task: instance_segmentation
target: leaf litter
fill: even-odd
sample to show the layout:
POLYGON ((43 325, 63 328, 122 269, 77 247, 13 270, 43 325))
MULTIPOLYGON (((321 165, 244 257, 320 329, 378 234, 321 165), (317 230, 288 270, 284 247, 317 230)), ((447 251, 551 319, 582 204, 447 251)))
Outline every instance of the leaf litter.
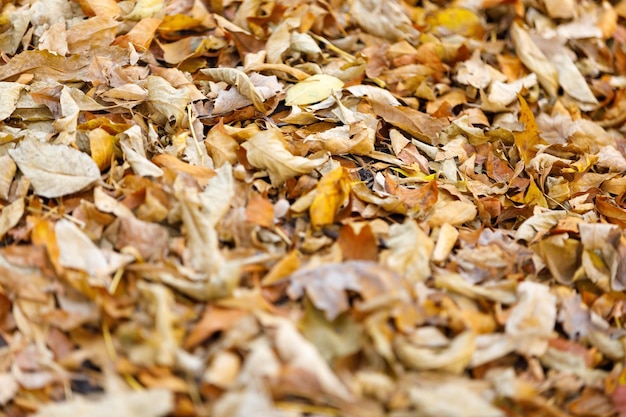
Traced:
POLYGON ((626 255, 626 1, 547 1, 260 1, 140 0, 135 2, 40 0, 3 2, 0 17, 0 238, 0 415, 9 417, 69 415, 286 416, 554 416, 609 417, 626 415, 625 321, 626 255))

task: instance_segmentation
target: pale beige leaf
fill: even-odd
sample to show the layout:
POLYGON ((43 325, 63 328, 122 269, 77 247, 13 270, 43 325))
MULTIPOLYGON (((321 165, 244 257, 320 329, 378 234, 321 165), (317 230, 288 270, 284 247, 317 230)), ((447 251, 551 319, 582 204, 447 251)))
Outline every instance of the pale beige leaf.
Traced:
POLYGON ((457 74, 457 80, 463 84, 472 86, 479 89, 484 89, 488 87, 492 81, 492 74, 489 68, 489 66, 482 61, 479 48, 477 49, 470 59, 460 64, 457 74))
POLYGON ((216 227, 218 223, 230 209, 232 199, 235 195, 234 180, 232 174, 232 166, 227 162, 215 171, 218 174, 210 179, 205 189, 199 195, 200 200, 204 208, 208 213, 209 220, 216 227))
POLYGON ((55 234, 59 251, 59 262, 61 266, 83 271, 94 277, 109 273, 109 265, 104 254, 89 237, 70 221, 63 219, 55 224, 55 234))
POLYGON ((27 86, 23 84, 14 82, 0 82, 0 91, 2 91, 2 100, 0 100, 0 120, 7 119, 14 112, 21 93, 27 86))
POLYGON ((394 349, 399 358, 405 365, 418 371, 435 370, 456 374, 461 374, 469 364, 475 349, 475 334, 471 331, 465 331, 452 339, 448 345, 442 348, 422 347, 413 345, 407 340, 403 338, 396 338, 394 349))
POLYGON ((69 52, 67 40, 66 23, 64 22, 57 22, 50 26, 46 32, 44 32, 40 38, 38 48, 40 50, 47 50, 57 55, 65 56, 69 52))
POLYGON ((351 85, 345 89, 357 97, 367 97, 379 102, 381 102, 391 106, 399 106, 401 103, 387 90, 375 86, 363 84, 359 84, 355 85, 351 85))
POLYGON ((20 198, 9 205, 2 208, 0 215, 0 239, 4 238, 7 232, 13 228, 19 222, 23 215, 25 210, 25 205, 24 200, 20 198))
POLYGON ((411 34, 417 34, 402 4, 396 0, 357 0, 352 3, 351 14, 357 24, 365 31, 372 35, 394 41, 404 36, 411 34))
POLYGON ((213 112, 219 114, 235 110, 252 104, 259 111, 264 112, 265 108, 263 103, 268 99, 275 96, 283 91, 283 86, 278 80, 276 76, 265 76, 258 73, 252 73, 249 77, 245 72, 232 68, 214 68, 200 70, 215 80, 224 82, 234 88, 220 90, 214 104, 213 112))
POLYGON ((114 198, 105 193, 105 191, 100 187, 96 187, 94 190, 94 203, 96 207, 99 210, 106 213, 112 213, 118 217, 127 218, 133 218, 134 215, 130 209, 120 202, 114 198))
POLYGON ((241 145, 247 152, 247 159, 255 167, 268 170, 272 185, 277 186, 289 179, 299 175, 308 173, 314 169, 319 167, 327 161, 329 157, 325 156, 314 159, 310 159, 292 155, 284 146, 282 140, 282 134, 277 128, 264 131, 258 132, 247 141, 241 145))
POLYGON ((126 18, 132 20, 140 20, 144 18, 152 17, 163 10, 164 0, 138 0, 135 5, 130 14, 127 15, 126 18))
POLYGON ((437 239, 433 253, 432 258, 434 262, 443 262, 448 256, 452 250, 457 240, 459 234, 458 230, 448 223, 444 223, 441 227, 438 234, 437 239))
POLYGON ((161 366, 172 366, 175 360, 178 347, 177 337, 175 335, 175 317, 173 313, 174 309, 174 295, 170 289, 161 284, 155 283, 148 283, 145 281, 138 282, 138 288, 143 294, 146 299, 150 301, 154 314, 155 330, 158 340, 157 351, 155 357, 156 363, 161 366))
MULTIPOLYGON (((246 73, 234 68, 211 68, 207 69, 203 69, 200 71, 217 81, 222 81, 234 87, 236 91, 251 102, 257 110, 264 112, 265 108, 263 104, 264 98, 252 82, 246 73)), ((217 112, 219 113, 236 109, 237 107, 233 108, 218 108, 217 112)))
POLYGON ((152 162, 147 159, 145 148, 145 140, 141 128, 137 125, 135 125, 123 132, 120 142, 120 146, 127 161, 138 175, 145 176, 159 177, 164 174, 162 169, 152 162))
POLYGON ((177 123, 180 122, 185 113, 186 107, 190 100, 190 92, 185 88, 174 88, 168 81, 161 77, 157 76, 148 76, 146 80, 146 87, 148 91, 148 98, 150 103, 158 113, 165 117, 165 122, 173 120, 177 123))
POLYGON ((550 96, 555 96, 558 89, 558 73, 555 67, 546 57, 533 41, 527 30, 515 21, 511 26, 510 31, 511 38, 515 47, 518 57, 527 68, 536 73, 539 81, 542 86, 550 96))
POLYGON ((556 225, 558 221, 567 217, 567 212, 562 210, 555 210, 533 215, 522 223, 516 232, 515 237, 516 240, 522 240, 531 241, 538 233, 542 233, 547 231, 555 225, 556 225))
POLYGON ((117 392, 105 395, 96 400, 79 397, 71 401, 49 404, 40 406, 37 412, 33 417, 60 417, 75 416, 108 417, 112 416, 121 417, 133 417, 137 416, 148 417, 160 417, 168 415, 174 408, 174 397, 172 392, 164 389, 143 389, 145 390, 121 393, 117 392))
POLYGON ((542 0, 547 10, 549 16, 554 19, 570 19, 574 17, 576 13, 577 7, 577 2, 574 0, 542 0))
POLYGON ((19 389, 19 385, 15 379, 11 374, 7 373, 0 373, 0 405, 4 406, 11 400, 12 400, 17 393, 19 389))
POLYGON ((292 323, 284 318, 277 321, 277 327, 275 342, 276 348, 281 358, 293 367, 300 368, 305 370, 316 376, 320 384, 326 393, 334 395, 343 399, 348 400, 352 398, 351 394, 338 377, 336 376, 315 347, 300 334, 292 323))
POLYGON ((0 35, 0 49, 8 56, 14 55, 21 43, 22 38, 30 25, 32 9, 26 8, 20 8, 9 13, 8 14, 8 27, 10 24, 10 29, 4 30, 0 35))
POLYGON ((558 71, 558 80, 564 91, 572 97, 584 104, 593 106, 598 104, 597 100, 586 81, 586 80, 568 53, 570 51, 563 48, 563 53, 551 54, 550 59, 558 71))
POLYGON ((515 294, 515 287, 508 283, 493 283, 493 285, 474 285, 458 273, 453 273, 443 270, 435 270, 435 286, 439 288, 443 288, 449 291, 458 293, 471 298, 484 298, 504 304, 511 304, 515 302, 517 298, 515 294))
POLYGON ((416 416, 423 417, 503 417, 507 416, 504 412, 493 405, 469 385, 468 381, 459 380, 445 381, 434 381, 422 380, 421 383, 409 388, 409 399, 419 412, 416 416))
POLYGON ((78 192, 90 186, 100 178, 100 171, 97 165, 87 154, 65 145, 53 145, 41 142, 35 139, 27 139, 20 142, 16 148, 8 151, 23 174, 32 184, 35 194, 49 198, 54 198, 78 192))
POLYGON ((75 143, 76 139, 76 133, 80 108, 71 94, 71 87, 64 86, 61 92, 60 100, 61 112, 62 117, 55 120, 53 124, 55 128, 59 133, 58 137, 54 141, 55 144, 60 144, 71 145, 75 143))
POLYGON ((389 237, 386 243, 390 250, 382 256, 386 265, 403 276, 412 283, 422 282, 429 278, 431 274, 430 259, 435 244, 413 219, 407 219, 403 224, 393 224, 390 228, 389 233, 389 237))
POLYGON ((8 155, 4 155, 0 157, 0 198, 7 200, 9 195, 11 185, 15 176, 17 169, 16 165, 12 158, 8 155))
POLYGON ((506 334, 517 340, 517 350, 523 353, 540 356, 544 354, 548 348, 548 340, 554 337, 554 328, 557 314, 556 297, 550 293, 550 288, 546 285, 528 281, 524 281, 517 286, 518 301, 512 309, 505 326, 506 334))

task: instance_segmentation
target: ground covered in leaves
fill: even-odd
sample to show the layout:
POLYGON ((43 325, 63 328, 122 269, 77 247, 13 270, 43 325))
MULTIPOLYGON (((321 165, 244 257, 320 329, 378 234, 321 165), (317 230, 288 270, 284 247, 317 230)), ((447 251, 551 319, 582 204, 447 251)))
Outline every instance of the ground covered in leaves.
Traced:
POLYGON ((625 330, 626 290, 626 1, 528 0, 393 1, 373 0, 128 0, 28 0, 3 3, 0 24, 0 416, 43 416, 392 417, 626 416, 625 330))

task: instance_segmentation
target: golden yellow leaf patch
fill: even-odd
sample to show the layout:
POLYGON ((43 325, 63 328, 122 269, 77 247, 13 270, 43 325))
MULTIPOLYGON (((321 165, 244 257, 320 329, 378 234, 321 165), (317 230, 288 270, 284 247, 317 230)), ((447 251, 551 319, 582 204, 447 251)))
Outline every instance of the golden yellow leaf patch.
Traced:
POLYGON ((312 225, 318 227, 333 223, 337 211, 345 201, 351 189, 351 180, 346 170, 342 167, 338 166, 323 177, 318 183, 314 200, 310 208, 310 214, 312 225))

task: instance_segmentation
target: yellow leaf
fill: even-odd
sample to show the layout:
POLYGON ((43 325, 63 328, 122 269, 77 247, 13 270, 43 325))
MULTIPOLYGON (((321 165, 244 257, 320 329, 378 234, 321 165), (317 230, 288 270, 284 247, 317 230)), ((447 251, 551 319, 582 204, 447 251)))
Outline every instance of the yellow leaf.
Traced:
POLYGON ((539 188, 531 176, 530 183, 524 198, 524 203, 529 206, 536 205, 546 208, 548 208, 547 201, 543 193, 539 188))
POLYGON ((173 32, 185 30, 190 30, 196 28, 202 24, 202 20, 183 14, 178 14, 174 15, 165 15, 161 23, 158 28, 159 32, 173 32))
POLYGON ((312 225, 316 227, 332 223, 336 213, 348 196, 351 188, 351 181, 346 170, 342 167, 338 166, 323 177, 317 185, 315 198, 310 208, 310 214, 312 225))
POLYGON ((538 145, 546 143, 540 136, 538 127, 533 113, 524 98, 520 95, 517 95, 521 105, 519 117, 520 122, 524 123, 525 127, 523 131, 514 133, 515 140, 515 144, 518 149, 520 156, 527 167, 532 158, 536 155, 538 145))
POLYGON ((442 8, 442 10, 427 20, 428 23, 438 32, 442 33, 444 35, 457 34, 470 37, 479 35, 483 32, 479 17, 472 11, 468 9, 455 7, 449 8, 442 8))
POLYGON ((292 86, 287 92, 285 104, 289 106, 298 105, 305 105, 315 103, 323 100, 329 97, 333 90, 342 88, 344 84, 340 79, 326 74, 316 74, 292 86))
POLYGON ((103 171, 110 167, 114 153, 114 147, 115 137, 102 128, 97 128, 89 132, 89 144, 92 158, 102 172, 103 171))

